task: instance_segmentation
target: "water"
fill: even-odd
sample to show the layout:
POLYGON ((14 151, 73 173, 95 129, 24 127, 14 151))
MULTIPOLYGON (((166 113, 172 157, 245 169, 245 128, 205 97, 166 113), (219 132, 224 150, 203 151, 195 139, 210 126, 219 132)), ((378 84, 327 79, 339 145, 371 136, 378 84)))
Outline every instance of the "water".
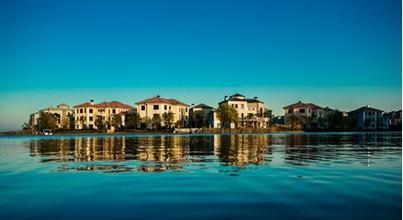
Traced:
POLYGON ((313 219, 401 219, 402 195, 402 138, 400 133, 281 133, 256 135, 184 135, 180 136, 148 135, 59 136, 47 137, 0 137, 0 219, 71 219, 75 218, 120 219, 313 219))

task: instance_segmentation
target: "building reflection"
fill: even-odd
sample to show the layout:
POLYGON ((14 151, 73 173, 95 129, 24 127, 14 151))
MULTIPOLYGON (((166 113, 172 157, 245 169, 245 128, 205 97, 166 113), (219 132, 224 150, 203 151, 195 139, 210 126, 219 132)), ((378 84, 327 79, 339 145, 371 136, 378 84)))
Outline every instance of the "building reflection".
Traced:
POLYGON ((214 138, 214 154, 223 162, 228 165, 232 165, 243 166, 249 164, 254 164, 258 165, 266 162, 266 155, 270 154, 271 148, 270 149, 271 136, 265 135, 226 135, 222 136, 216 135, 214 138))
POLYGON ((363 163, 370 166, 372 157, 384 154, 391 154, 401 151, 401 143, 398 139, 394 140, 392 135, 334 135, 295 134, 291 135, 223 135, 189 136, 171 136, 115 137, 111 136, 103 137, 92 137, 45 139, 30 139, 30 156, 38 157, 40 162, 60 162, 61 166, 59 170, 63 171, 72 169, 81 171, 90 170, 103 170, 107 172, 124 172, 128 171, 157 172, 169 170, 176 170, 191 166, 217 162, 225 166, 245 166, 249 164, 259 165, 264 164, 290 164, 296 166, 309 166, 319 163, 324 164, 333 162, 337 160, 346 163, 363 163), (133 161, 136 167, 129 167, 120 163, 114 163, 121 161, 126 162, 133 161), (95 162, 98 161, 106 161, 102 165, 84 162, 95 162), (75 161, 80 167, 73 167, 75 161), (379 143, 391 143, 385 146, 379 143), (109 161, 111 165, 104 165, 109 161))

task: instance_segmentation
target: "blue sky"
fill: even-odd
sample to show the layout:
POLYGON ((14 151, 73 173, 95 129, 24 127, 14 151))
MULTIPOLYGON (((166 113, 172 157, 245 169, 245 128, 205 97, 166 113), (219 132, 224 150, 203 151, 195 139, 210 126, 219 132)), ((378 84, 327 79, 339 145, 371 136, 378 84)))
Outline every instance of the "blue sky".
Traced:
POLYGON ((401 109, 402 58, 401 53, 401 0, 305 0, 201 1, 159 1, 155 0, 141 1, 53 1, 0 1, 0 130, 18 129, 33 111, 64 102, 73 105, 92 99, 98 101, 119 100, 133 105, 137 101, 157 94, 185 101, 190 104, 203 102, 215 106, 224 96, 239 92, 250 97, 258 96, 277 114, 282 114, 281 108, 285 105, 299 100, 348 111, 367 104, 385 110, 401 109))

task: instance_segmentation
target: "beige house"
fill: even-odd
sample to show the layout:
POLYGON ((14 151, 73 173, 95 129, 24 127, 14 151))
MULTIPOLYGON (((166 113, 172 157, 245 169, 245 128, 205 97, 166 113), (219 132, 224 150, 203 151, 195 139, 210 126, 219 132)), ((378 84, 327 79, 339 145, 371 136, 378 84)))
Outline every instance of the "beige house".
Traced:
MULTIPOLYGON (((238 116, 239 119, 237 123, 239 127, 262 128, 268 127, 269 118, 265 114, 267 111, 263 101, 260 101, 256 96, 252 99, 248 99, 244 96, 238 93, 231 96, 225 96, 223 101, 219 102, 219 106, 226 104, 230 105, 237 110, 238 116)), ((234 128, 234 125, 230 126, 234 128)))
POLYGON ((72 123, 74 110, 68 105, 63 103, 61 104, 60 104, 55 107, 51 107, 43 109, 30 115, 30 119, 29 124, 31 128, 31 129, 35 129, 38 126, 41 112, 42 113, 49 113, 54 115, 57 121, 57 127, 60 128, 69 128, 72 123))
POLYGON ((96 118, 103 123, 101 124, 107 128, 111 128, 112 119, 114 115, 120 115, 122 121, 121 125, 124 126, 125 124, 125 113, 134 109, 135 108, 131 106, 117 101, 104 102, 97 104, 92 100, 91 101, 74 106, 75 120, 75 129, 85 129, 83 128, 92 129, 98 129, 96 122, 96 118))
POLYGON ((334 113, 334 110, 333 110, 329 108, 323 108, 315 104, 311 103, 304 103, 300 101, 297 101, 299 102, 283 107, 283 108, 285 112, 285 122, 286 124, 290 120, 290 116, 297 116, 301 119, 302 125, 303 127, 308 128, 322 128, 323 126, 327 126, 325 121, 324 121, 329 115, 334 113))
MULTIPOLYGON (((158 117, 162 119, 163 113, 173 112, 174 120, 173 120, 177 127, 183 127, 186 125, 188 118, 188 109, 189 105, 175 99, 171 99, 163 98, 157 95, 157 96, 140 101, 136 103, 139 115, 142 120, 141 127, 146 128, 152 128, 152 119, 158 117)), ((162 121, 160 126, 165 126, 164 122, 162 121)))

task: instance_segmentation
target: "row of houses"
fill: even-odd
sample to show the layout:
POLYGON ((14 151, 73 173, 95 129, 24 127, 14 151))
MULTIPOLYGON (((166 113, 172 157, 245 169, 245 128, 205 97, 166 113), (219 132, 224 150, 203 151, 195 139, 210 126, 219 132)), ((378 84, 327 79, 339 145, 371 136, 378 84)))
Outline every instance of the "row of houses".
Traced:
POLYGON ((337 128, 341 129, 345 128, 360 129, 400 129, 402 122, 402 110, 390 112, 389 113, 369 106, 364 106, 349 112, 335 110, 328 107, 322 107, 312 103, 304 103, 300 101, 299 102, 283 107, 285 113, 283 119, 277 119, 283 122, 281 123, 287 124, 292 123, 289 121, 298 119, 303 129, 324 129, 337 128), (334 127, 335 125, 339 125, 339 127, 334 127))
MULTIPOLYGON (((38 126, 41 115, 41 113, 51 113, 56 119, 56 126, 59 128, 67 128, 79 130, 84 129, 91 129, 110 128, 115 126, 122 127, 126 126, 126 118, 133 114, 137 114, 140 120, 136 127, 145 129, 152 128, 157 122, 162 128, 167 126, 164 120, 156 120, 164 117, 164 114, 171 113, 174 127, 213 128, 219 128, 223 127, 217 113, 217 109, 202 103, 195 105, 193 104, 189 105, 176 99, 168 98, 163 98, 157 95, 153 97, 136 102, 134 106, 116 101, 96 103, 92 100, 71 107, 66 104, 61 104, 56 107, 51 107, 43 109, 30 115, 30 127, 34 129, 38 126)), ((230 96, 225 96, 223 100, 218 103, 218 107, 225 105, 231 106, 237 113, 238 119, 229 125, 232 128, 267 128, 271 124, 292 124, 297 121, 299 125, 304 129, 327 129, 331 127, 335 120, 351 119, 352 127, 359 129, 387 129, 391 126, 401 126, 401 111, 386 113, 380 110, 366 106, 350 112, 343 112, 332 109, 328 107, 323 108, 316 104, 299 102, 285 106, 283 116, 274 117, 272 113, 258 97, 248 98, 238 93, 230 96), (336 114, 340 118, 334 118, 336 114), (329 119, 333 117, 333 122, 329 119)))

